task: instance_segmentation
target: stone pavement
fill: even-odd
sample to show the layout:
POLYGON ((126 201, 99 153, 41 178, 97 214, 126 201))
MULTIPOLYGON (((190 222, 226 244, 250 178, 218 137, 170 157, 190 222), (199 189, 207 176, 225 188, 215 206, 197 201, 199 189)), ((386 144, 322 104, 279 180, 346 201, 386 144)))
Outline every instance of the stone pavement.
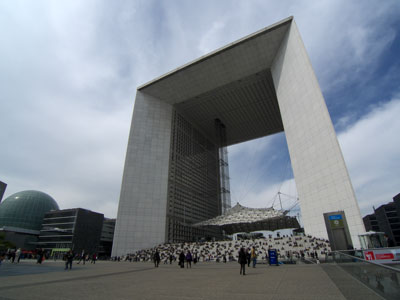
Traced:
POLYGON ((161 264, 159 268, 150 263, 108 262, 99 261, 95 264, 78 265, 74 262, 72 270, 63 271, 63 262, 44 261, 43 265, 37 265, 33 262, 23 261, 18 265, 7 263, 0 266, 0 299, 94 299, 98 300, 107 299, 230 299, 336 299, 382 299, 338 267, 334 265, 330 265, 327 272, 321 265, 291 265, 275 266, 259 265, 255 268, 246 268, 246 276, 239 276, 239 264, 231 262, 226 264, 211 262, 194 265, 191 269, 180 269, 176 263, 169 265, 161 264))

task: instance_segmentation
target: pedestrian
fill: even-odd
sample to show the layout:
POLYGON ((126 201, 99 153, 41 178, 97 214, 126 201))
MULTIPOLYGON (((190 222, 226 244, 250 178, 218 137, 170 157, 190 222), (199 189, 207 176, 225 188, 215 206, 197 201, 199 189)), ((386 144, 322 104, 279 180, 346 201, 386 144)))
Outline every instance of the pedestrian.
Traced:
POLYGON ((97 257, 96 253, 95 252, 92 256, 92 258, 91 263, 94 264, 96 263, 97 257))
POLYGON ((395 244, 393 240, 386 234, 385 233, 384 238, 386 243, 386 247, 395 247, 395 244))
POLYGON ((74 256, 73 252, 71 251, 73 250, 69 250, 66 255, 65 258, 66 261, 65 266, 65 270, 67 270, 69 265, 69 269, 71 270, 72 268, 72 264, 74 256))
POLYGON ((245 268, 247 260, 247 254, 244 248, 242 247, 239 252, 239 256, 238 261, 240 265, 240 275, 245 275, 245 268))
POLYGON ((43 249, 39 248, 37 251, 37 262, 35 263, 40 264, 42 263, 44 252, 43 254, 43 249))
POLYGON ((179 256, 179 264, 181 268, 184 268, 184 265, 185 255, 183 251, 184 250, 182 250, 179 256))
POLYGON ((160 262, 160 255, 157 249, 156 250, 153 256, 154 263, 155 267, 158 267, 160 262))
POLYGON ((253 262, 253 268, 257 267, 256 266, 257 260, 257 254, 254 246, 253 245, 251 252, 251 258, 253 262))
POLYGON ((82 250, 82 252, 78 262, 77 263, 77 264, 81 264, 80 263, 83 259, 83 265, 85 265, 86 259, 86 255, 85 250, 82 250))
POLYGON ((10 262, 14 263, 15 261, 16 255, 16 251, 17 250, 13 249, 11 251, 11 259, 12 261, 10 262))
POLYGON ((250 249, 248 249, 246 253, 247 266, 250 267, 251 257, 250 249))
POLYGON ((21 254, 21 248, 18 248, 17 252, 16 250, 16 255, 17 263, 21 262, 20 261, 21 256, 22 252, 21 254))
POLYGON ((187 265, 186 266, 191 268, 192 256, 191 252, 188 250, 186 256, 186 261, 187 265))

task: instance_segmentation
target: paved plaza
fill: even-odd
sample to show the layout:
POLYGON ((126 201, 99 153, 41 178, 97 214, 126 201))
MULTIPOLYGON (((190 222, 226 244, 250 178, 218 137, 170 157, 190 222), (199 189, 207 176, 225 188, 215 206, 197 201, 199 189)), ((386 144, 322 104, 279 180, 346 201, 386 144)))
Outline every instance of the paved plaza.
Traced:
POLYGON ((382 299, 335 265, 324 266, 320 265, 290 265, 276 266, 258 265, 256 269, 248 268, 245 276, 239 276, 239 265, 235 263, 217 263, 213 262, 197 264, 190 269, 179 269, 176 263, 169 265, 161 264, 159 268, 155 268, 151 263, 105 262, 100 261, 95 264, 78 265, 74 262, 72 270, 65 271, 63 262, 46 261, 41 265, 37 265, 32 261, 23 261, 19 264, 4 263, 0 267, 0 299, 151 299, 294 299, 382 299))

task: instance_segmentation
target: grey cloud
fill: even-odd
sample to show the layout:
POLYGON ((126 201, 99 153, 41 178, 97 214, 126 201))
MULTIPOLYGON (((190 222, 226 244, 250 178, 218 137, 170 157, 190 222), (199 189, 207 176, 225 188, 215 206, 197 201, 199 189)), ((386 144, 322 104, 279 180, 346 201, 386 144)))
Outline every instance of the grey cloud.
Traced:
MULTIPOLYGON (((79 206, 101 211, 111 217, 116 215, 124 159, 136 87, 199 56, 291 15, 295 17, 324 90, 340 86, 343 82, 338 75, 351 76, 346 64, 356 56, 352 66, 363 69, 365 65, 363 58, 376 59, 392 39, 390 30, 383 32, 382 28, 389 27, 397 7, 397 2, 345 4, 337 1, 312 3, 257 1, 112 1, 2 1, 0 5, 0 137, 0 179, 8 183, 7 195, 25 189, 38 189, 49 193, 64 207, 79 206), (363 14, 351 14, 343 10, 363 10, 363 14), (377 37, 382 39, 381 46, 372 44, 377 37), (356 40, 360 32, 363 38, 356 40)), ((246 145, 240 153, 250 153, 246 145)), ((256 161, 270 159, 258 155, 256 161)), ((232 153, 232 160, 242 156, 232 153)), ((256 175, 248 180, 258 180, 256 175)))

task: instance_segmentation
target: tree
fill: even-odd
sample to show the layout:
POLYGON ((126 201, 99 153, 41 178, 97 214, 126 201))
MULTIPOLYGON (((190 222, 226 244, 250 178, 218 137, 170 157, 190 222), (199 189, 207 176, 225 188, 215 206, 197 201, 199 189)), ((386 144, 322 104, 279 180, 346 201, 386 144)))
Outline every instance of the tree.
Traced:
POLYGON ((5 234, 4 232, 0 232, 0 252, 7 251, 7 249, 11 248, 15 248, 16 247, 15 244, 12 243, 6 240, 5 234))

